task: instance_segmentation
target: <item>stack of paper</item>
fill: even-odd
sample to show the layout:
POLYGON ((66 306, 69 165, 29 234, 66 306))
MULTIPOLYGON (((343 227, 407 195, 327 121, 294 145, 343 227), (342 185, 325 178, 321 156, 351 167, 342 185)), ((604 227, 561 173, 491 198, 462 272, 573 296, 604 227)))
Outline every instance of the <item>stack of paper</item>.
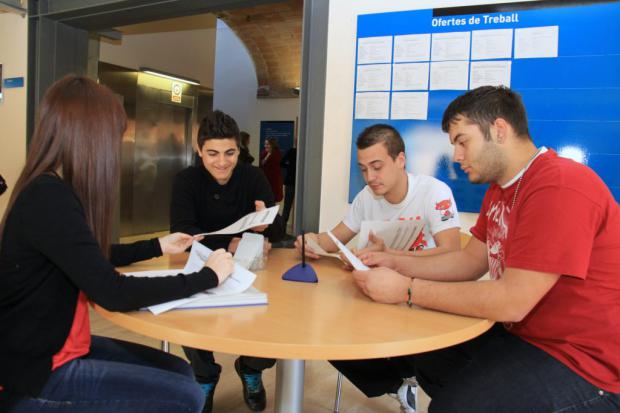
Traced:
MULTIPOLYGON (((151 306, 147 309, 156 315, 176 308, 197 308, 252 305, 267 304, 267 295, 252 287, 256 275, 235 263, 234 272, 221 284, 214 288, 190 297, 151 306)), ((128 273, 126 275, 142 277, 157 277, 173 275, 180 273, 188 274, 200 271, 208 257, 213 251, 198 242, 194 242, 187 262, 183 270, 144 271, 128 273)))

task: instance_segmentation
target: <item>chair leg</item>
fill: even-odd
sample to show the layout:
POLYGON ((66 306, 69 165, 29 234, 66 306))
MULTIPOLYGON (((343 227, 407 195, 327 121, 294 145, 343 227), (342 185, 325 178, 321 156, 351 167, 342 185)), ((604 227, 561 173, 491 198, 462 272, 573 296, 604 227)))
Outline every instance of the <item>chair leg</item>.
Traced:
POLYGON ((341 398, 342 380, 342 373, 338 372, 337 381, 337 388, 334 406, 334 413, 339 413, 340 402, 341 398))

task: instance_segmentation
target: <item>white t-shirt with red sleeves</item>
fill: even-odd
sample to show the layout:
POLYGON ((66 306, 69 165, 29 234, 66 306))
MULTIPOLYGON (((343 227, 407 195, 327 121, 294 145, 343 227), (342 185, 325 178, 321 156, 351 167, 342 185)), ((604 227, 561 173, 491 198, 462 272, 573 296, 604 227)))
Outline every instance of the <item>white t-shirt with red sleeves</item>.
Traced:
POLYGON ((453 228, 460 228, 458 213, 451 189, 443 182, 433 177, 424 175, 416 175, 408 173, 408 191, 403 201, 397 204, 390 204, 384 197, 375 195, 369 187, 365 186, 356 196, 343 223, 352 231, 356 233, 360 231, 362 221, 379 220, 389 221, 402 220, 424 220, 424 227, 410 249, 423 249, 436 247, 433 236, 442 231, 453 228))

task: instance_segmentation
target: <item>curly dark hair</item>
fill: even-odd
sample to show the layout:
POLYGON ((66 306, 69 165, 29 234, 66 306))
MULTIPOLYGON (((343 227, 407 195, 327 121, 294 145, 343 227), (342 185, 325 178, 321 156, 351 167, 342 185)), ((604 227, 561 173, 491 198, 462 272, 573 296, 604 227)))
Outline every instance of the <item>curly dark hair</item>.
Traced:
POLYGON ((241 147, 240 142, 240 133, 236 121, 230 116, 219 110, 215 110, 203 118, 200 124, 197 137, 197 142, 199 149, 202 149, 205 141, 213 139, 234 139, 236 142, 238 147, 241 147))

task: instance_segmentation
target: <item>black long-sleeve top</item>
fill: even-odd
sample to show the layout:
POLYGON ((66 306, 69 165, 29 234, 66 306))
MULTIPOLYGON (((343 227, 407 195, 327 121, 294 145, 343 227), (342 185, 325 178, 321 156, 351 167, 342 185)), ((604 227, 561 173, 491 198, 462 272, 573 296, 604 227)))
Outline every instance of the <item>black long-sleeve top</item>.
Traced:
MULTIPOLYGON (((157 239, 112 247, 109 260, 105 258, 87 223, 83 207, 70 185, 56 176, 43 175, 37 178, 20 193, 6 220, 0 252, 0 386, 14 395, 37 396, 50 374, 53 356, 60 351, 66 340, 73 322, 79 292, 83 291, 90 300, 111 311, 126 311, 185 297, 217 285, 217 275, 208 267, 197 273, 157 278, 143 278, 120 275, 113 267, 161 255, 161 249, 157 239)), ((3 398, 0 390, 0 407, 3 398)))
POLYGON ((296 159, 297 161, 296 147, 291 147, 285 154, 282 158, 280 162, 280 166, 286 169, 286 173, 284 177, 284 185, 291 186, 295 186, 296 172, 296 159))
MULTIPOLYGON (((179 231, 192 235, 220 230, 233 223, 244 216, 255 211, 255 201, 259 200, 264 202, 267 207, 275 205, 272 192, 264 173, 258 168, 248 164, 238 162, 228 182, 221 186, 206 169, 202 164, 190 167, 180 172, 174 179, 170 212, 171 232, 179 231)), ((284 227, 281 217, 277 215, 275 221, 262 233, 272 242, 276 242, 282 239, 284 232, 284 227)), ((202 242, 211 249, 228 248, 231 238, 240 234, 228 235, 207 236, 202 242)))

